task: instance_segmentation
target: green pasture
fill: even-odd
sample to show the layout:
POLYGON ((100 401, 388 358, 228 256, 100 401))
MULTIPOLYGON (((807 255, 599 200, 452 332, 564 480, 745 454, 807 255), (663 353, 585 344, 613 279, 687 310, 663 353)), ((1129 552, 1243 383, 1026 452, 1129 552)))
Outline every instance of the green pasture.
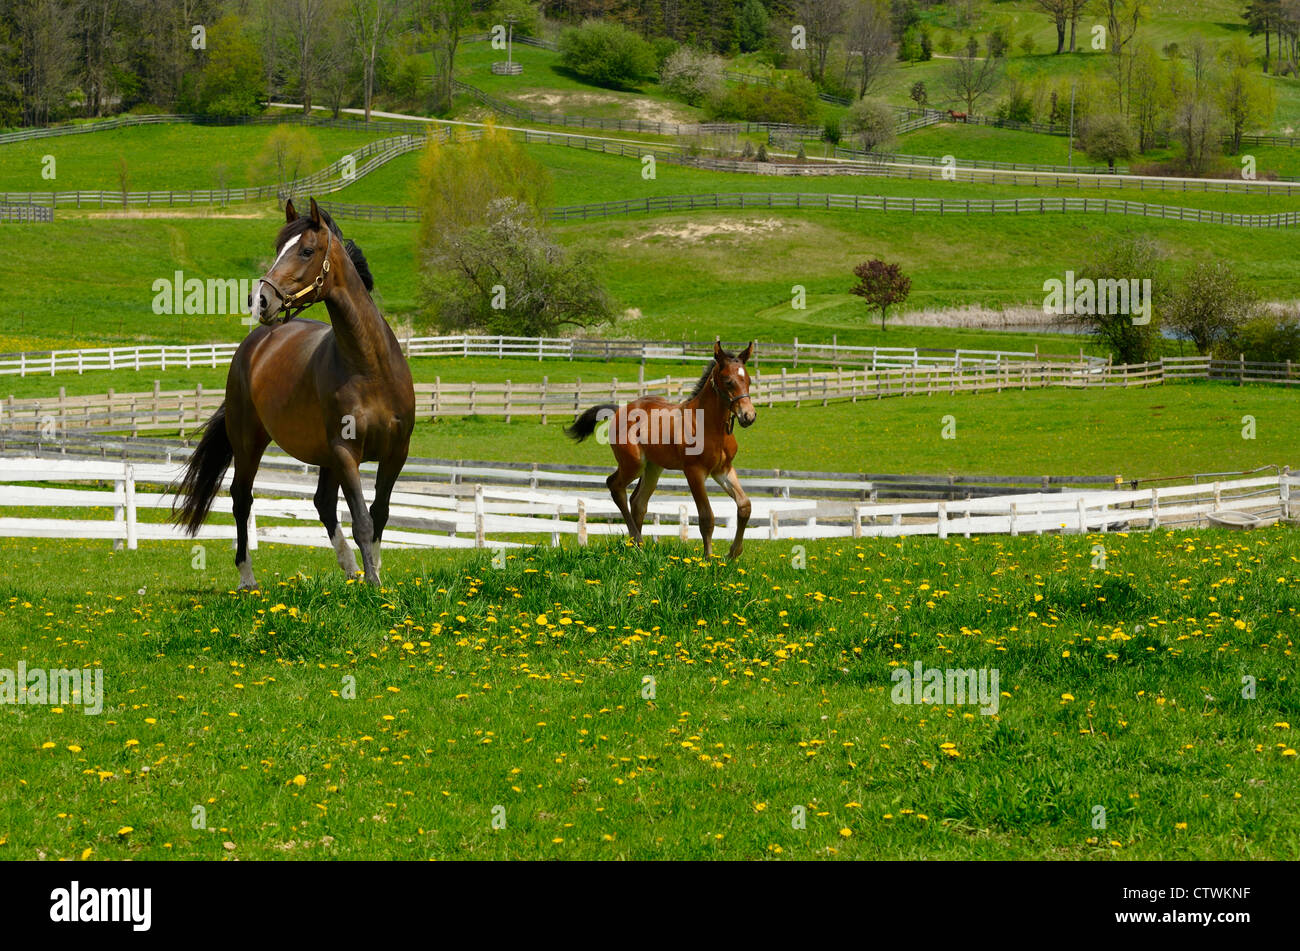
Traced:
POLYGON ((1300 825, 1294 806, 1298 705, 1293 662, 1300 546, 1293 530, 812 543, 750 542, 740 563, 700 562, 698 545, 658 544, 639 552, 614 541, 578 548, 516 550, 495 570, 487 552, 387 551, 382 591, 344 582, 328 550, 263 545, 253 556, 264 592, 237 596, 227 547, 209 543, 201 570, 191 544, 146 542, 138 552, 112 552, 107 542, 0 540, 0 664, 103 670, 104 710, 89 716, 75 703, 7 708, 7 767, 0 776, 0 857, 15 859, 522 858, 1297 859, 1300 825), (996 704, 899 703, 893 671, 922 667, 997 672, 996 704))
MULTIPOLYGON (((259 154, 276 125, 206 126, 167 124, 138 126, 76 135, 59 136, 0 145, 0 191, 26 192, 37 191, 120 190, 119 161, 125 158, 130 191, 234 188, 275 184, 275 172, 258 174, 259 154), (44 178, 46 155, 54 158, 55 179, 44 178)), ((306 127, 301 131, 312 139, 320 160, 302 172, 309 173, 325 167, 353 149, 389 134, 323 127, 306 127)))
MULTIPOLYGON (((754 386, 758 419, 750 429, 736 429, 739 467, 871 473, 912 473, 1036 477, 1044 475, 1121 476, 1124 480, 1180 477, 1288 464, 1300 472, 1295 433, 1300 427, 1300 404, 1294 391, 1261 385, 1241 387, 1218 383, 1167 384, 1146 389, 1038 390, 860 399, 857 403, 807 400, 800 406, 764 403, 764 394, 779 392, 779 370, 760 374, 754 386), (1254 438, 1244 438, 1249 416, 1254 420, 1254 438), (943 438, 948 425, 956 438, 943 438)), ((594 439, 575 445, 562 433, 572 416, 556 411, 543 426, 538 416, 517 416, 509 424, 500 416, 446 417, 418 422, 411 445, 411 454, 418 457, 612 466, 611 450, 594 439)), ((489 368, 460 371, 478 379, 529 378, 512 368, 492 375, 489 368)), ((446 367, 456 361, 416 361, 417 376, 427 376, 428 364, 446 367)), ((198 375, 215 388, 225 384, 219 370, 198 375)), ((132 374, 118 374, 119 392, 131 391, 132 374)), ((588 367, 580 375, 585 380, 602 379, 588 367)), ((144 436, 170 437, 176 433, 146 432, 144 436)), ((57 390, 48 384, 40 392, 53 395, 57 390)))
MULTIPOLYGON (((801 339, 869 345, 1032 350, 1035 340, 1048 352, 1071 352, 1085 342, 1023 333, 892 326, 881 332, 875 316, 844 301, 856 263, 876 255, 902 264, 913 280, 908 309, 983 306, 1041 305, 1043 282, 1081 265, 1087 246, 1136 231, 1154 236, 1176 266, 1215 258, 1230 261, 1268 298, 1293 298, 1293 238, 1290 232, 1118 216, 1048 215, 954 216, 748 209, 742 212, 700 212, 570 223, 555 229, 563 242, 599 251, 606 284, 621 309, 634 309, 612 328, 616 334, 657 339, 801 339), (799 311, 790 305, 795 284, 806 289, 808 308, 799 311), (817 307, 822 296, 834 296, 835 306, 817 307)), ((61 216, 52 224, 8 229, 7 254, 0 258, 0 280, 25 290, 0 304, 0 351, 151 342, 199 342, 241 339, 247 329, 238 316, 157 315, 152 312, 155 280, 173 280, 177 268, 187 277, 254 278, 270 264, 276 221, 270 208, 265 218, 119 219, 61 216)), ((410 224, 343 221, 344 231, 365 249, 377 279, 377 302, 395 324, 404 328, 416 304, 414 229, 410 224)))

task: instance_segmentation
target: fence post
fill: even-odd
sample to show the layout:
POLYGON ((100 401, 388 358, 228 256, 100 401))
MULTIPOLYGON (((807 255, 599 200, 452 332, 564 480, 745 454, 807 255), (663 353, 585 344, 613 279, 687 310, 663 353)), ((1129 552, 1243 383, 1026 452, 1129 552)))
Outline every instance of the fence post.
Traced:
POLYGON ((1087 533, 1086 510, 1084 501, 1081 495, 1077 501, 1077 510, 1079 522, 1079 534, 1083 535, 1087 533))
POLYGON ((588 542, 587 526, 586 505, 585 500, 580 498, 577 503, 578 521, 578 528, 577 533, 579 546, 586 546, 588 542))
POLYGON ((1290 497, 1290 466, 1284 466, 1279 477, 1279 491, 1282 517, 1289 520, 1291 518, 1290 497))
POLYGON ((1159 527, 1160 522, 1159 505, 1158 490, 1154 488, 1151 491, 1151 523, 1150 530, 1153 531, 1159 527))
POLYGON ((948 534, 947 529, 947 521, 946 502, 941 500, 937 504, 937 535, 939 539, 946 539, 948 534))
POLYGON ((1018 536, 1017 516, 1018 512, 1018 503, 1012 501, 1009 505, 1009 535, 1013 537, 1018 536))
POLYGON ((474 506, 475 540, 475 548, 484 548, 485 542, 483 487, 481 483, 475 485, 474 506))
POLYGON ((124 467, 125 522, 126 536, 126 549, 135 551, 138 547, 137 530, 137 517, 135 491, 134 468, 131 464, 127 463, 124 467))
POLYGON ((682 542, 686 542, 688 538, 689 519, 687 506, 683 504, 679 506, 679 538, 682 542))

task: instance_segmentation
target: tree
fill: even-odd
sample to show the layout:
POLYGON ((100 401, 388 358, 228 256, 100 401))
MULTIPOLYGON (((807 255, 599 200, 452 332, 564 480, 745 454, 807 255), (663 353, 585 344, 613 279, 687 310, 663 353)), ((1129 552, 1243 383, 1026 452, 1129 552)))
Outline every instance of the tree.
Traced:
POLYGON ((1000 60, 992 57, 979 58, 977 45, 973 51, 969 44, 962 53, 949 61, 943 74, 944 86, 953 99, 964 103, 967 113, 974 113, 976 103, 997 88, 1001 78, 1000 60))
POLYGON ((903 303, 910 293, 911 279, 903 274, 899 264, 889 264, 877 259, 863 262, 855 267, 853 273, 858 279, 858 284, 851 288, 851 293, 863 298, 870 308, 879 308, 882 331, 886 329, 886 321, 887 311, 890 306, 903 303))
POLYGON ((737 42, 742 52, 753 52, 765 46, 769 39, 770 25, 768 14, 761 0, 745 0, 738 14, 736 25, 737 42))
POLYGON ((299 126, 277 125, 271 131, 262 148, 253 159, 249 169, 250 180, 261 185, 273 176, 282 196, 288 184, 303 176, 320 162, 321 153, 315 139, 307 129, 299 126))
POLYGON ((387 43, 389 36, 397 21, 399 11, 398 0, 349 0, 348 25, 351 39, 362 68, 362 94, 365 122, 370 120, 375 82, 376 65, 387 43))
POLYGON ((561 65, 596 85, 614 87, 632 87, 654 75, 657 64, 654 52, 649 43, 636 34, 617 23, 590 20, 577 27, 568 29, 562 34, 559 44, 561 65))
POLYGON ((428 5, 422 16, 423 24, 422 33, 433 54, 434 67, 430 106, 435 113, 444 113, 451 108, 455 58, 460 40, 461 32, 469 22, 471 14, 471 0, 428 0, 428 5))
POLYGON ((1166 326, 1192 341, 1200 354, 1208 355, 1219 345, 1233 338, 1244 323, 1255 314, 1256 298, 1250 287, 1230 265, 1221 261, 1194 264, 1173 288, 1164 309, 1166 326))
POLYGON ((1214 103, 1207 98, 1198 98, 1188 92, 1179 103, 1174 114, 1174 134, 1182 149, 1182 159, 1187 172, 1194 176, 1201 176, 1207 168, 1214 149, 1221 137, 1220 132, 1223 127, 1223 119, 1214 103))
POLYGON ((805 58, 808 77, 815 83, 824 82, 827 58, 834 38, 843 30, 846 8, 846 0, 795 0, 793 13, 796 24, 805 27, 805 58))
POLYGON ((1265 124, 1272 119, 1275 107, 1272 88, 1251 69, 1238 65, 1217 83, 1218 104, 1229 131, 1231 142, 1231 151, 1235 154, 1240 151, 1242 137, 1246 128, 1253 124, 1265 124))
POLYGON ((877 86, 892 67, 894 59, 894 45, 889 14, 882 0, 852 0, 847 16, 847 30, 845 38, 847 54, 845 58, 844 85, 848 87, 851 78, 856 78, 857 97, 865 96, 877 86))
POLYGON ((1037 6, 1052 19, 1057 35, 1057 43, 1056 54, 1061 54, 1065 46, 1066 30, 1069 20, 1069 0, 1036 0, 1037 6))
POLYGON ((1107 163, 1109 169, 1113 170, 1117 159, 1129 158, 1133 153, 1133 134, 1127 121, 1123 116, 1113 113, 1103 113, 1085 117, 1080 127, 1079 146, 1086 155, 1095 161, 1107 163))
POLYGON ((1165 81, 1165 66, 1158 57, 1153 47, 1144 43, 1134 48, 1130 86, 1129 115, 1137 135, 1137 152, 1145 152, 1155 144, 1157 133, 1162 126, 1169 102, 1169 96, 1165 81))
POLYGON ((323 60, 320 54, 324 39, 324 24, 328 15, 326 0, 280 0, 281 5, 280 16, 286 31, 288 58, 288 64, 297 78, 298 92, 304 113, 310 115, 312 108, 314 93, 321 81, 323 60))
POLYGON ((725 62, 718 56, 684 45, 669 55, 660 69, 660 85, 669 94, 692 106, 701 105, 705 100, 718 94, 724 87, 725 62))
POLYGON ((209 55, 200 77, 198 108, 205 114, 219 116, 249 116, 259 112, 266 97, 257 42, 243 21, 235 15, 228 15, 212 25, 208 31, 209 55))
POLYGON ((1109 309, 1100 307, 1084 308, 1093 312, 1061 313, 1057 319, 1092 335, 1097 342, 1108 347, 1119 362, 1131 364, 1144 362, 1153 354, 1159 335, 1161 304, 1166 293, 1162 255, 1154 240, 1144 234, 1119 236, 1100 246, 1089 259, 1076 269, 1075 285, 1079 287, 1081 280, 1100 281, 1151 281, 1151 320, 1145 324, 1135 323, 1133 314, 1121 308, 1116 313, 1102 312, 1109 309))
POLYGON ((844 119, 844 127, 851 134, 856 135, 865 151, 870 151, 887 146, 893 141, 896 122, 894 110, 882 100, 864 98, 856 101, 851 105, 844 119))
POLYGON ((555 335, 564 327, 586 328, 612 320, 612 304, 598 277, 598 266, 589 251, 570 254, 546 235, 532 208, 514 198, 501 196, 488 203, 484 222, 453 230, 425 254, 421 297, 442 329, 534 337, 555 335))
POLYGON ((487 206, 498 198, 512 198, 528 207, 540 208, 550 190, 550 176, 523 147, 522 143, 510 137, 506 132, 489 125, 478 138, 471 138, 468 131, 458 131, 458 141, 448 143, 440 137, 431 137, 420 156, 417 172, 416 203, 421 213, 417 242, 421 257, 430 252, 446 235, 469 226, 485 224, 487 206))
POLYGON ((928 103, 928 93, 924 81, 918 80, 912 85, 908 96, 921 108, 925 108, 928 103))

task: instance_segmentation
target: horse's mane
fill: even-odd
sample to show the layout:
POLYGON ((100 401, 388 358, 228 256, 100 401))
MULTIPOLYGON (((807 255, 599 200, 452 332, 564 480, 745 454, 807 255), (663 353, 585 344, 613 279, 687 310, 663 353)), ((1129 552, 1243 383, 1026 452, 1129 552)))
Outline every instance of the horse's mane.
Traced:
MULTIPOLYGON (((374 281, 366 259, 360 247, 353 241, 344 237, 341 231, 330 215, 323 209, 319 209, 322 221, 343 244, 345 250, 356 269, 367 291, 373 291, 374 281)), ((282 227, 276 238, 277 254, 287 241, 310 230, 315 230, 317 226, 308 214, 300 214, 294 221, 288 222, 282 227)))

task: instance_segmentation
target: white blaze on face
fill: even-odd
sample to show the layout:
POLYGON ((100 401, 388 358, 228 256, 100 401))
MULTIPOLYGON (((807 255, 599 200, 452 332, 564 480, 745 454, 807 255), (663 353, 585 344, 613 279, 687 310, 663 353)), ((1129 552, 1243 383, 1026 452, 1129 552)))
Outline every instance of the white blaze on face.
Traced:
MULTIPOLYGON (((265 281, 259 279, 253 293, 250 306, 250 316, 257 319, 260 315, 261 292, 265 281)), ((269 271, 274 269, 288 252, 299 242, 302 235, 298 235, 286 242, 269 271)))

